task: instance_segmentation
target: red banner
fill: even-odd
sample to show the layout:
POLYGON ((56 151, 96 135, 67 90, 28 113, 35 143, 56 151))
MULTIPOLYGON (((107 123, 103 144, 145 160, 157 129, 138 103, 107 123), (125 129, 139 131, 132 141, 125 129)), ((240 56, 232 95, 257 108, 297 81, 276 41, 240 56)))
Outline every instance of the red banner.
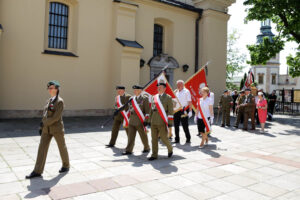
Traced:
POLYGON ((191 94, 192 103, 194 111, 197 107, 197 99, 200 98, 201 98, 200 91, 199 89, 204 87, 207 86, 206 76, 205 72, 205 68, 203 67, 196 73, 185 82, 185 88, 189 90, 191 94))
POLYGON ((173 103, 174 113, 183 108, 181 106, 179 102, 179 101, 174 93, 165 76, 163 72, 161 75, 157 77, 158 78, 152 81, 149 85, 144 88, 143 93, 143 94, 148 96, 149 98, 149 102, 152 103, 151 101, 152 97, 153 96, 158 93, 157 89, 157 85, 162 79, 166 84, 166 94, 168 94, 172 97, 173 101, 173 103))

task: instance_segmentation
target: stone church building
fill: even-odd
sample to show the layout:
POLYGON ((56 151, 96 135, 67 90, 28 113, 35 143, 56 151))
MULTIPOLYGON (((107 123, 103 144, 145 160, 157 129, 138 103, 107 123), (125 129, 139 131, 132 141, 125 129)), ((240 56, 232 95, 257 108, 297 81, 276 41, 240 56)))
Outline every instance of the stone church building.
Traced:
POLYGON ((216 102, 225 88, 226 66, 227 21, 230 17, 227 13, 227 8, 236 0, 109 0, 0 0, 0 118, 39 117, 47 99, 46 83, 50 80, 58 80, 61 84, 61 95, 65 101, 65 116, 99 116, 111 113, 115 94, 115 86, 120 84, 126 86, 130 94, 132 84, 145 84, 168 63, 169 67, 166 74, 170 83, 174 88, 178 79, 186 80, 205 63, 210 61, 208 68, 208 85, 216 93, 216 102))

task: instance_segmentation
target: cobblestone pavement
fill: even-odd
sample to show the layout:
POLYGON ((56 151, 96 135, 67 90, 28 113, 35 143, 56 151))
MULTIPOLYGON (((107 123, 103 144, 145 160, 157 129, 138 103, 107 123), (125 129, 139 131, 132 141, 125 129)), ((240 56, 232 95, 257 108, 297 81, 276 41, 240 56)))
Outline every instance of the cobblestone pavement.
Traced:
POLYGON ((268 133, 262 134, 257 130, 246 132, 238 129, 213 126, 213 133, 208 146, 204 149, 198 149, 200 142, 195 125, 191 124, 192 144, 184 144, 185 140, 183 131, 181 128, 181 144, 174 146, 174 155, 171 159, 167 159, 167 148, 160 143, 159 150, 159 159, 152 162, 147 161, 147 155, 140 153, 143 149, 139 136, 137 136, 133 156, 121 156, 122 149, 126 146, 127 138, 125 132, 121 130, 115 149, 105 148, 110 138, 110 124, 104 129, 100 129, 100 122, 104 122, 106 118, 66 118, 66 139, 71 161, 71 168, 69 174, 58 174, 61 163, 57 147, 54 140, 51 144, 43 177, 25 181, 24 177, 32 171, 35 161, 40 137, 37 132, 38 119, 11 120, 0 120, 0 200, 13 199, 51 199, 98 200, 133 200, 138 199, 149 200, 153 199, 164 200, 181 200, 204 199, 226 200, 237 199, 246 200, 251 199, 255 200, 274 199, 282 200, 293 199, 300 199, 300 117, 277 115, 275 120, 267 124, 268 133))

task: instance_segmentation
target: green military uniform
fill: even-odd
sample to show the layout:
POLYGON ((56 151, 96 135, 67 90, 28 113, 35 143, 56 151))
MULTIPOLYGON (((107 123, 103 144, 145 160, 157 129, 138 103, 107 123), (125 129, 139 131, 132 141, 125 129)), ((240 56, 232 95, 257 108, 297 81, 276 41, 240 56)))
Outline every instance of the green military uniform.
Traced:
POLYGON ((241 117, 243 116, 244 112, 244 107, 240 105, 245 101, 245 95, 239 95, 239 96, 236 101, 237 106, 240 106, 237 109, 237 116, 236 120, 235 127, 238 127, 240 122, 241 122, 241 117))
POLYGON ((230 110, 233 99, 232 98, 230 95, 224 95, 224 94, 220 97, 219 106, 221 107, 222 111, 222 126, 224 126, 226 121, 226 125, 230 126, 230 110))
MULTIPOLYGON (((120 127, 124 120, 124 118, 121 113, 122 112, 118 112, 118 113, 114 118, 113 127, 112 125, 111 139, 109 143, 110 146, 114 146, 116 142, 118 135, 120 127)), ((121 95, 120 98, 122 105, 123 105, 129 100, 131 96, 129 94, 125 93, 122 97, 121 95)), ((118 109, 117 102, 117 98, 116 96, 115 105, 115 109, 118 109)), ((128 127, 124 127, 127 135, 128 135, 128 127)), ((127 106, 123 109, 126 111, 128 111, 128 106, 127 106)))
POLYGON ((64 125, 62 119, 62 114, 64 107, 64 103, 63 99, 59 97, 53 102, 52 98, 47 102, 49 102, 45 108, 42 121, 43 123, 42 132, 38 152, 37 158, 34 170, 35 173, 42 174, 44 169, 45 164, 48 150, 52 137, 54 137, 57 143, 60 154, 62 160, 62 164, 64 168, 69 168, 70 166, 69 162, 69 158, 64 136, 64 125))
MULTIPOLYGON (((168 138, 168 129, 163 119, 160 115, 158 110, 154 102, 154 100, 152 100, 152 102, 150 114, 151 129, 152 141, 152 153, 151 157, 156 158, 158 157, 158 137, 160 136, 161 141, 167 146, 168 152, 168 153, 172 153, 173 152, 173 148, 168 138)), ((160 95, 160 100, 165 110, 167 116, 173 116, 173 105, 172 98, 170 95, 163 93, 165 94, 160 95)), ((173 120, 168 118, 168 122, 169 126, 173 126, 173 120)))
POLYGON ((243 104, 244 110, 244 124, 243 129, 246 130, 248 129, 248 118, 250 117, 251 119, 252 129, 255 129, 255 99, 253 95, 252 94, 248 94, 250 95, 246 96, 243 104))
MULTIPOLYGON (((137 130, 139 134, 142 142, 144 146, 144 151, 148 151, 150 150, 147 133, 145 131, 143 123, 141 121, 138 116, 133 107, 132 102, 131 103, 129 107, 130 115, 130 117, 128 131, 128 142, 127 146, 125 150, 128 153, 132 153, 134 147, 136 134, 137 130)), ((137 97, 134 97, 140 109, 143 113, 146 119, 147 118, 149 117, 149 111, 150 109, 148 97, 143 95, 141 95, 137 97)))

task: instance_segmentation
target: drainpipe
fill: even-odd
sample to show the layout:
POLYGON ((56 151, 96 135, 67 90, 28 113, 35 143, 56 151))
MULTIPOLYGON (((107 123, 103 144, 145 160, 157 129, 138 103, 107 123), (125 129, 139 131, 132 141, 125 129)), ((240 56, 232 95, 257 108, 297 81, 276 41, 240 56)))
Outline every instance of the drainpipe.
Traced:
POLYGON ((198 16, 195 23, 195 74, 198 71, 199 67, 199 22, 202 16, 202 12, 201 10, 198 14, 198 16))

